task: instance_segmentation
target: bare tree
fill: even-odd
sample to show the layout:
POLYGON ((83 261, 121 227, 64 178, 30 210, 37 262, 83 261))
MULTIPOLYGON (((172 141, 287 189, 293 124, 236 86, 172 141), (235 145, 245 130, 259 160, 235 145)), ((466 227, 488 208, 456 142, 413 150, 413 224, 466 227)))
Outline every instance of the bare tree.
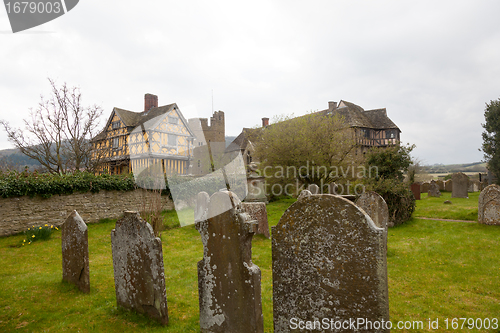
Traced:
POLYGON ((78 87, 68 87, 66 83, 57 88, 55 81, 49 78, 51 89, 50 98, 44 98, 43 94, 36 110, 30 109, 30 119, 24 119, 24 129, 11 127, 7 121, 0 120, 8 136, 9 141, 13 143, 23 154, 40 162, 47 171, 54 173, 64 173, 74 170, 87 170, 93 172, 102 160, 93 149, 90 139, 94 136, 99 125, 99 118, 104 110, 98 105, 82 106, 82 96, 78 87))

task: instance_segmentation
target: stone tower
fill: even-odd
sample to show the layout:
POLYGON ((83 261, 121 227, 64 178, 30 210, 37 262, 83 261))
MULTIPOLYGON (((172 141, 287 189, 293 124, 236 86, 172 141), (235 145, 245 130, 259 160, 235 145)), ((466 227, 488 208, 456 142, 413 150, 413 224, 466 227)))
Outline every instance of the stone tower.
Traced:
POLYGON ((210 142, 225 142, 225 120, 223 111, 215 111, 210 119, 210 126, 207 118, 200 118, 201 127, 203 131, 206 141, 210 146, 210 142))

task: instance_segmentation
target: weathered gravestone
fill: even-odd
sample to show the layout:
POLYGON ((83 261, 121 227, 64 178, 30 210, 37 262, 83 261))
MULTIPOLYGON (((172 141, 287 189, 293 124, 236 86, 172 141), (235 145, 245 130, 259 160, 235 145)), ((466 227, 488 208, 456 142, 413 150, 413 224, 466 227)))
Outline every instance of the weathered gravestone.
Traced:
POLYGON ((313 194, 318 194, 320 193, 320 189, 318 185, 314 184, 310 184, 307 189, 309 191, 313 194))
POLYGON ((480 193, 478 203, 478 222, 483 224, 494 225, 500 225, 500 185, 493 184, 488 186, 480 193))
POLYGON ((453 185, 453 181, 450 179, 445 181, 445 191, 450 192, 452 192, 453 185))
POLYGON ((209 332, 214 333, 221 332, 263 332, 263 318, 261 300, 261 278, 260 269, 251 260, 251 241, 257 225, 241 207, 241 202, 234 193, 225 191, 213 194, 210 198, 206 214, 207 219, 196 223, 196 227, 200 233, 204 249, 203 259, 198 262, 198 274, 200 321, 201 332, 209 332))
POLYGON ((420 184, 418 183, 413 183, 411 186, 411 190, 416 200, 421 200, 421 195, 420 184))
MULTIPOLYGON (((348 200, 337 196, 324 194, 305 196, 293 204, 287 209, 272 233, 273 291, 273 307, 274 333, 291 332, 293 320, 310 321, 318 321, 328 317, 329 326, 333 322, 340 323, 356 318, 363 318, 367 321, 389 321, 389 311, 386 254, 385 250, 386 238, 385 230, 377 227, 366 213, 348 200)), ((359 332, 387 332, 390 330, 359 327, 359 332)), ((322 327, 323 331, 351 331, 322 327)))
POLYGON ((429 189, 430 183, 428 182, 423 182, 421 185, 421 193, 427 193, 429 189))
POLYGON ((266 238, 270 238, 269 228, 268 221, 266 206, 265 202, 243 202, 242 207, 243 211, 247 213, 250 216, 251 220, 255 220, 258 221, 256 234, 263 234, 266 238))
POLYGON ((444 191, 445 189, 444 181, 442 180, 437 180, 436 183, 438 186, 439 191, 444 191))
POLYGON ((436 181, 432 180, 429 185, 428 194, 429 197, 440 197, 441 195, 438 184, 437 185, 436 181))
POLYGON ((112 250, 115 286, 117 304, 126 309, 134 310, 158 321, 163 325, 168 325, 168 312, 162 249, 161 239, 154 237, 153 230, 149 223, 141 219, 138 212, 126 211, 123 218, 117 221, 115 228, 111 233, 112 250))
POLYGON ((452 189, 452 198, 468 198, 468 180, 469 180, 468 176, 461 172, 457 173, 452 174, 452 180, 453 184, 452 189))
POLYGON ((355 202, 356 205, 364 210, 370 217, 377 227, 382 228, 387 232, 389 224, 389 218, 388 207, 384 199, 377 193, 373 191, 369 191, 363 193, 355 202))
POLYGON ((194 212, 195 222, 202 221, 206 219, 206 212, 208 207, 209 197, 208 193, 203 191, 197 194, 196 201, 195 210, 194 212))
POLYGON ((479 181, 475 180, 469 180, 468 188, 468 192, 478 192, 479 190, 479 181))
POLYGON ((62 241, 62 260, 63 280, 75 285, 82 291, 86 293, 90 293, 89 268, 88 235, 87 226, 75 209, 68 217, 62 226, 62 233, 61 237, 62 241))

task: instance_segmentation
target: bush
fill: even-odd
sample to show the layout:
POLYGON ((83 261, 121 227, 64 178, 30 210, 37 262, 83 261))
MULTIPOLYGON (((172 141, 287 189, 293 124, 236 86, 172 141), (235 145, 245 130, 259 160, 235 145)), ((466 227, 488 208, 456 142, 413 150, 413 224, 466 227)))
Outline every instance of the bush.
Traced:
POLYGON ((367 189, 374 191, 383 197, 387 204, 389 212, 389 221, 395 224, 394 226, 402 224, 410 220, 416 206, 415 198, 407 183, 399 181, 395 179, 378 179, 377 181, 373 180, 367 185, 367 189))
POLYGON ((0 196, 4 198, 12 197, 25 196, 33 197, 38 195, 44 198, 48 198, 55 195, 71 194, 75 192, 83 193, 88 192, 96 193, 102 190, 109 190, 129 191, 136 189, 134 178, 132 174, 116 175, 96 175, 86 172, 76 172, 72 174, 55 174, 32 172, 25 170, 22 172, 12 170, 7 172, 0 172, 0 196))

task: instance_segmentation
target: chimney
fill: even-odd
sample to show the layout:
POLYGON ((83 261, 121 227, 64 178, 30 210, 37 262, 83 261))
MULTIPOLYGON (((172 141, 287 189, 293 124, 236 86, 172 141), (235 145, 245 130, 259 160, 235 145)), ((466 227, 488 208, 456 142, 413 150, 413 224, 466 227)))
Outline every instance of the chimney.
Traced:
POLYGON ((146 112, 150 110, 150 109, 154 107, 158 107, 158 96, 152 94, 146 93, 145 96, 144 112, 146 112))
POLYGON ((329 101, 329 103, 328 101, 329 111, 332 111, 336 109, 337 107, 337 102, 329 101))
POLYGON ((265 127, 269 125, 269 118, 265 117, 263 118, 262 119, 262 127, 265 127))

